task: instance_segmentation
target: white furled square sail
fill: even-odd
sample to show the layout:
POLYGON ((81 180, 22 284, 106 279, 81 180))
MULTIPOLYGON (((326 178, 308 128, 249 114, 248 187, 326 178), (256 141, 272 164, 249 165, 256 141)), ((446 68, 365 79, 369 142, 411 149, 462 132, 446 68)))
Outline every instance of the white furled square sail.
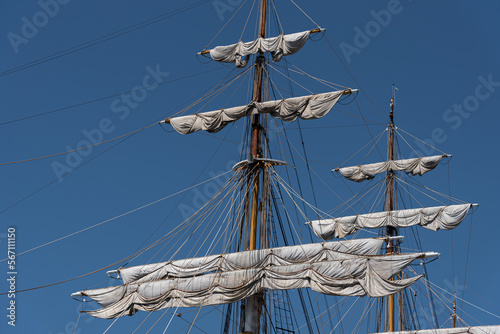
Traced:
POLYGON ((202 130, 213 133, 220 131, 228 124, 238 120, 243 117, 258 114, 269 114, 278 119, 288 122, 292 122, 299 118, 305 120, 317 119, 325 116, 333 107, 343 95, 350 94, 355 90, 343 90, 331 92, 264 102, 258 102, 252 101, 247 105, 183 116, 166 119, 163 123, 169 123, 175 130, 181 134, 188 134, 202 130))
POLYGON ((457 205, 441 206, 413 209, 398 210, 363 214, 329 219, 315 220, 308 222, 317 236, 325 240, 336 238, 343 238, 365 228, 369 229, 373 229, 385 227, 404 228, 418 225, 422 227, 433 231, 454 229, 462 222, 467 214, 474 204, 461 204, 457 205))
POLYGON ((376 175, 390 171, 401 171, 409 174, 421 176, 437 167, 443 157, 449 157, 446 155, 435 155, 437 156, 422 157, 410 159, 396 160, 391 160, 382 162, 356 166, 339 168, 338 168, 333 171, 338 171, 342 176, 351 181, 360 182, 371 179, 376 175))
POLYGON ((241 41, 237 43, 225 46, 218 46, 209 51, 210 57, 215 61, 227 63, 235 63, 237 68, 241 68, 247 65, 249 55, 257 54, 260 52, 271 53, 273 61, 277 62, 280 61, 283 56, 291 55, 299 51, 304 45, 309 37, 311 30, 301 32, 287 35, 283 34, 275 37, 267 38, 260 37, 256 40, 245 43, 241 41))

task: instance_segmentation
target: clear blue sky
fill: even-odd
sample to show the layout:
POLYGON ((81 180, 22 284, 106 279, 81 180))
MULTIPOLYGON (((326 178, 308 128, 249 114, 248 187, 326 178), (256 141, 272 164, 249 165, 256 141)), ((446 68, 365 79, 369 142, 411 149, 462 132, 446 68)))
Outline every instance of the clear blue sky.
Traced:
MULTIPOLYGON (((474 213, 465 294, 467 300, 499 315, 498 213, 498 130, 500 95, 500 48, 498 41, 500 3, 493 1, 468 2, 380 1, 301 1, 296 2, 323 28, 342 59, 380 111, 387 113, 392 83, 398 87, 396 113, 397 126, 422 139, 431 139, 438 149, 454 155, 449 168, 452 197, 480 204, 479 210, 474 213), (376 13, 391 9, 392 14, 380 18, 376 13), (367 32, 363 41, 358 31, 367 32)), ((1 163, 26 159, 74 149, 89 136, 101 139, 95 130, 101 127, 104 141, 125 134, 172 114, 174 109, 216 83, 230 71, 220 64, 199 62, 196 56, 230 18, 238 1, 210 1, 188 11, 102 43, 29 68, 0 77, 0 124, 5 122, 133 90, 146 83, 153 84, 155 76, 145 77, 155 71, 157 80, 171 80, 213 69, 217 71, 153 88, 128 104, 116 97, 46 115, 0 126, 1 163), (222 2, 229 11, 216 10, 222 2)), ((191 186, 200 173, 199 182, 227 169, 228 162, 238 159, 237 145, 225 141, 217 151, 221 140, 201 134, 182 136, 154 125, 82 166, 87 161, 111 147, 114 143, 105 144, 69 158, 61 156, 0 167, 0 212, 57 178, 54 166, 81 166, 71 174, 0 214, 0 254, 7 255, 6 233, 9 226, 17 228, 17 253, 95 224, 191 186)), ((182 7, 188 2, 158 1, 68 1, 45 9, 54 15, 47 15, 37 0, 1 3, 0 73, 182 7), (40 27, 29 27, 35 20, 40 27)), ((155 230, 181 197, 176 197, 17 258, 17 288, 25 289, 74 277, 115 262, 133 252, 155 230)), ((53 287, 17 294, 17 327, 7 326, 6 309, 9 299, 0 295, 2 333, 72 333, 72 322, 76 322, 80 304, 69 297, 73 291, 109 284, 105 273, 101 273, 53 287)), ((360 119, 333 111, 320 122, 301 123, 308 152, 315 172, 340 194, 349 190, 329 172, 371 139, 360 119)), ((423 233, 425 249, 444 253, 440 259, 429 266, 431 279, 449 291, 454 269, 458 285, 463 284, 470 224, 469 217, 453 234, 455 262, 452 266, 450 232, 423 233)), ((308 42, 302 51, 288 59, 314 76, 359 89, 323 38, 316 42, 308 42)), ((276 1, 280 19, 287 34, 315 26, 288 1, 276 1)), ((214 45, 236 43, 250 8, 250 1, 219 36, 214 45)), ((434 189, 448 194, 448 166, 442 165, 434 174, 418 179, 434 189)), ((314 179, 319 208, 326 211, 340 203, 318 178, 314 179)), ((80 320, 79 333, 102 333, 111 323, 84 316, 80 320)), ((145 316, 138 315, 117 321, 110 333, 131 333, 145 316)), ((365 118, 385 124, 384 119, 360 93, 360 102, 365 118)), ((177 209, 156 233, 165 234, 182 220, 182 213, 177 209)), ((240 142, 244 121, 217 134, 240 142)), ((500 321, 470 306, 465 310, 486 325, 500 321)), ((229 104, 246 103, 245 88, 229 104)), ((196 202, 196 192, 188 192, 184 200, 186 206, 196 202)), ((296 147, 300 147, 294 123, 288 126, 296 147)), ((354 103, 340 109, 359 116, 354 103)), ((187 323, 175 318, 171 328, 182 329, 187 323)), ((251 19, 245 37, 254 34, 255 22, 251 19)), ((7 262, 0 262, 0 270, 6 278, 7 262)), ((411 137, 407 137, 414 148, 426 154, 411 137)), ((327 89, 304 80, 320 93, 327 89)), ((374 135, 383 130, 383 126, 371 126, 374 135)), ((0 291, 7 291, 6 279, 1 280, 0 291)), ((166 327, 167 315, 155 332, 166 327)), ((372 155, 369 160, 374 163, 378 156, 372 155)), ((308 93, 297 88, 296 94, 308 93)), ((412 153, 406 147, 402 154, 412 153)))

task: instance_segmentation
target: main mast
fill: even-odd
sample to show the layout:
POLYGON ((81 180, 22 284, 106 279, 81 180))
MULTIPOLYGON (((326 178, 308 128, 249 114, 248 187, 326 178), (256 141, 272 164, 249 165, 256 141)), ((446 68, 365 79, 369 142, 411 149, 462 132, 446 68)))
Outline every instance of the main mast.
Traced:
MULTIPOLYGON (((388 160, 393 161, 395 157, 394 128, 394 103, 395 87, 393 83, 392 96, 390 106, 390 123, 388 127, 389 132, 388 147, 388 160)), ((387 193, 386 208, 387 211, 391 211, 395 210, 395 208, 394 173, 393 169, 387 172, 386 193, 387 193)), ((395 311, 394 294, 388 296, 388 326, 389 332, 395 331, 395 311)), ((393 241, 389 239, 386 252, 389 254, 394 254, 397 250, 393 241)), ((397 229, 391 226, 387 226, 387 235, 390 237, 397 235, 397 229)))
MULTIPOLYGON (((257 208, 259 180, 258 175, 254 179, 254 186, 252 196, 251 225, 250 244, 249 250, 254 250, 256 247, 256 241, 257 237, 256 233, 257 229, 257 208)), ((253 94, 253 101, 258 102, 262 102, 262 93, 263 71, 264 55, 262 51, 257 54, 254 79, 253 94)), ((253 160, 260 157, 261 153, 260 138, 260 115, 258 114, 253 115, 251 130, 251 160, 253 160)), ((265 38, 266 30, 267 0, 262 0, 260 18, 259 33, 259 37, 265 38)))
MULTIPOLYGON (((249 245, 248 250, 255 250, 257 246, 257 234, 258 226, 257 226, 259 206, 259 189, 260 167, 257 161, 253 169, 252 202, 250 216, 250 226, 249 245)), ((244 329, 244 334, 258 334, 260 331, 260 318, 263 302, 263 295, 260 293, 251 297, 246 300, 244 329)), ((250 161, 254 161, 261 156, 262 152, 260 138, 260 131, 261 127, 259 114, 255 114, 252 119, 251 132, 251 140, 250 161)), ((262 92, 264 57, 263 52, 259 52, 256 56, 256 60, 253 89, 253 101, 258 102, 262 102, 262 92)), ((261 0, 259 32, 259 37, 265 38, 266 32, 267 0, 261 0)))

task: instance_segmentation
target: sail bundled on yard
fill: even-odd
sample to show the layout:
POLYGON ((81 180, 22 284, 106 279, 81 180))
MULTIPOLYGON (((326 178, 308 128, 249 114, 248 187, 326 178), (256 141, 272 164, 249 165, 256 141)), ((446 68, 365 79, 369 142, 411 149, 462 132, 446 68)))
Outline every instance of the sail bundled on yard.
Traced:
POLYGON ((422 157, 410 159, 396 160, 392 160, 384 162, 375 163, 335 169, 337 171, 345 178, 352 181, 359 182, 374 178, 374 176, 391 170, 394 171, 402 171, 414 175, 422 175, 436 168, 443 157, 448 157, 445 155, 435 155, 437 156, 422 157))
POLYGON ((418 225, 427 229, 435 231, 442 229, 447 230, 453 229, 461 223, 473 205, 474 204, 464 204, 413 209, 399 210, 380 212, 329 219, 316 220, 309 222, 315 234, 325 240, 335 238, 341 238, 354 233, 360 229, 365 228, 372 229, 385 227, 389 226, 397 228, 409 227, 418 225))
POLYGON ((170 123, 175 130, 182 134, 189 134, 198 131, 203 130, 214 133, 219 131, 229 124, 243 117, 255 114, 262 114, 269 113, 274 117, 287 122, 292 122, 299 118, 305 120, 316 119, 325 116, 333 107, 342 95, 351 93, 351 90, 344 90, 331 92, 264 102, 257 102, 253 101, 247 105, 183 116, 170 118, 162 122, 165 123, 170 123))
POLYGON ((95 317, 108 319, 133 314, 137 311, 154 311, 171 307, 196 307, 232 303, 242 300, 258 293, 264 289, 283 290, 306 288, 328 295, 381 297, 396 293, 414 283, 420 276, 399 280, 388 280, 394 275, 402 270, 416 259, 426 257, 426 253, 414 253, 410 254, 385 256, 362 256, 351 254, 344 259, 332 260, 314 260, 304 259, 293 264, 279 265, 270 265, 256 268, 252 267, 237 270, 209 272, 195 276, 156 280, 139 283, 135 282, 119 286, 92 290, 80 291, 80 295, 90 297, 101 305, 101 309, 86 312, 95 317))
POLYGON ((273 61, 278 62, 284 56, 292 55, 300 50, 306 42, 310 34, 310 31, 305 31, 297 33, 285 35, 285 34, 270 38, 263 38, 261 37, 253 41, 244 43, 240 41, 234 44, 225 46, 217 46, 209 52, 211 58, 216 61, 227 63, 235 63, 237 68, 241 68, 246 66, 248 62, 248 56, 262 52, 267 52, 271 53, 273 61))
POLYGON ((385 240, 372 238, 370 239, 359 239, 338 241, 272 248, 235 253, 221 254, 195 258, 152 264, 123 268, 118 271, 124 283, 150 281, 167 278, 193 276, 215 271, 228 271, 246 268, 255 268, 273 265, 288 265, 303 261, 311 262, 346 258, 353 255, 377 255, 385 240))

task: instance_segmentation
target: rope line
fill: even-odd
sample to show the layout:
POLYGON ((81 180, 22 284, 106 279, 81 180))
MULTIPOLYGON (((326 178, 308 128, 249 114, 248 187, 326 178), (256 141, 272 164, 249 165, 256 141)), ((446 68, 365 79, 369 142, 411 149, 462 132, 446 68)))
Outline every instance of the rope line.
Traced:
POLYGON ((189 10, 199 6, 210 1, 211 0, 203 0, 177 9, 163 14, 159 16, 149 19, 133 25, 108 34, 99 37, 89 41, 41 58, 10 69, 2 72, 0 72, 0 77, 1 77, 26 69, 73 53, 118 37, 127 34, 131 32, 153 24, 189 10))
POLYGON ((86 149, 104 144, 110 142, 120 139, 124 137, 128 137, 139 132, 144 130, 157 124, 156 122, 147 126, 131 132, 111 139, 94 144, 87 146, 67 151, 38 157, 15 161, 0 163, 0 166, 8 165, 27 162, 43 159, 67 154, 78 151, 86 149))
POLYGON ((163 82, 150 85, 137 89, 123 92, 104 97, 91 100, 72 105, 51 110, 45 112, 24 117, 0 123, 0 127, 1 126, 21 121, 39 117, 58 112, 74 108, 101 101, 121 96, 122 94, 126 94, 144 90, 148 88, 155 87, 190 78, 204 74, 216 71, 223 69, 223 67, 218 68, 202 72, 163 82))
POLYGON ((60 180, 65 177, 84 166, 119 145, 125 141, 133 137, 135 134, 126 137, 122 140, 116 143, 102 152, 84 162, 80 165, 63 174, 63 175, 56 178, 45 185, 32 192, 28 195, 7 207, 0 212, 2 214, 7 211, 21 203, 34 195, 60 180))
POLYGON ((223 26, 219 31, 206 46, 203 50, 207 50, 207 49, 210 45, 218 36, 224 29, 227 25, 234 17, 248 0, 245 0, 230 18, 223 26))
POLYGON ((358 82, 343 61, 329 40, 326 36, 326 34, 323 30, 321 33, 322 33, 325 39, 345 69, 359 88, 374 107, 387 122, 389 122, 388 118, 379 110, 375 104, 370 98, 358 82))
MULTIPOLYGON (((206 183, 232 172, 233 171, 228 171, 223 173, 204 181, 192 186, 179 191, 139 207, 106 220, 67 235, 48 242, 35 247, 17 254, 16 257, 30 252, 41 248, 65 239, 75 235, 89 230, 112 221, 155 204, 189 190, 206 183)), ((9 258, 3 258, 0 262, 6 261, 9 258)))
MULTIPOLYGON (((486 310, 461 298, 457 296, 456 298, 469 305, 488 314, 497 318, 500 319, 500 316, 486 310)), ((444 292, 454 297, 454 294, 451 293, 442 288, 435 284, 429 281, 424 277, 423 279, 439 289, 444 292)))

